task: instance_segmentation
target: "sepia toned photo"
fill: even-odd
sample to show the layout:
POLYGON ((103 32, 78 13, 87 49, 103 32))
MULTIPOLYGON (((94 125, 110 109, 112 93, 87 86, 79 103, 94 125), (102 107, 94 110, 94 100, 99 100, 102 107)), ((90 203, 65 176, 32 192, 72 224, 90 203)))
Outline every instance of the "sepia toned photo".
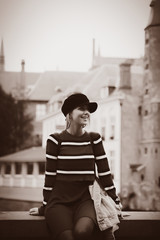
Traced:
POLYGON ((6 0, 0 0, 0 157, 0 239, 5 240, 128 240, 160 239, 160 0, 6 0))

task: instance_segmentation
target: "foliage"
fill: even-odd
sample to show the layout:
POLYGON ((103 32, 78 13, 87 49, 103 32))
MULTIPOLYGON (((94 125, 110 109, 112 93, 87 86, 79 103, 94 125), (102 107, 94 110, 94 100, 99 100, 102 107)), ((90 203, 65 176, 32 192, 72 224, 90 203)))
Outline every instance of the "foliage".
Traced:
POLYGON ((28 114, 27 115, 25 110, 26 108, 26 104, 24 100, 17 100, 10 95, 12 94, 6 94, 0 86, 0 136, 0 156, 15 152, 24 148, 26 143, 28 139, 31 135, 33 127, 32 124, 32 119, 28 114))

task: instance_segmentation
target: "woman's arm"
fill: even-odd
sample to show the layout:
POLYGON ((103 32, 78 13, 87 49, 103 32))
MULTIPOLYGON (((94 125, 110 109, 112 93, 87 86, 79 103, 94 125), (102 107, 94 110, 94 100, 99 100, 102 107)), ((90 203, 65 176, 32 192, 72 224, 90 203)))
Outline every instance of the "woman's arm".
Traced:
POLYGON ((59 150, 59 142, 58 138, 56 134, 53 134, 49 136, 47 140, 46 153, 46 163, 45 174, 45 178, 43 190, 43 205, 39 208, 34 208, 30 209, 29 213, 32 215, 44 215, 45 208, 49 199, 53 188, 56 180, 57 161, 57 158, 59 150))
POLYGON ((115 202, 117 205, 120 201, 120 200, 116 193, 116 189, 114 185, 111 173, 109 166, 108 160, 104 149, 101 137, 98 133, 93 134, 95 135, 93 141, 94 154, 96 159, 95 161, 97 166, 98 175, 100 182, 101 185, 107 193, 115 202))

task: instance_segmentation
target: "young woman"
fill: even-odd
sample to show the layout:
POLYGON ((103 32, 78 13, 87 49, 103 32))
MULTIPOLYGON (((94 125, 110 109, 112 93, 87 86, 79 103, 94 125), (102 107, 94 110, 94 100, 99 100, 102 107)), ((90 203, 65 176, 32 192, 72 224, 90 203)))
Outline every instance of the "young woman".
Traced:
MULTIPOLYGON (((89 133, 85 131, 84 127, 89 123, 90 114, 96 111, 97 107, 97 102, 90 102, 84 94, 76 93, 68 97, 64 102, 61 109, 66 119, 66 129, 60 133, 51 134, 47 140, 46 155, 46 161, 45 184, 43 190, 44 199, 42 207, 30 209, 30 215, 45 215, 46 221, 54 240, 84 240, 93 239, 93 235, 94 231, 97 227, 96 215, 93 201, 91 198, 89 191, 89 185, 92 185, 95 178, 95 164, 96 162, 100 182, 104 189, 113 200, 117 203, 119 203, 119 199, 116 194, 115 188, 112 179, 108 163, 102 143, 101 136, 97 133, 92 133, 92 140, 89 133)), ((106 239, 115 239, 110 228, 106 233, 106 239)))

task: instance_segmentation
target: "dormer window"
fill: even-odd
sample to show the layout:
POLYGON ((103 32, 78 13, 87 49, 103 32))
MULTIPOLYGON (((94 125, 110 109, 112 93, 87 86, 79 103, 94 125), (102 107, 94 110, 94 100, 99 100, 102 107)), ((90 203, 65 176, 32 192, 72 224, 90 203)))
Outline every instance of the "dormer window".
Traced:
POLYGON ((101 94, 101 98, 103 98, 107 97, 111 94, 113 94, 111 93, 115 90, 115 86, 103 86, 101 89, 100 96, 101 94))
POLYGON ((109 95, 112 94, 112 93, 115 89, 115 87, 113 86, 109 86, 109 95))

